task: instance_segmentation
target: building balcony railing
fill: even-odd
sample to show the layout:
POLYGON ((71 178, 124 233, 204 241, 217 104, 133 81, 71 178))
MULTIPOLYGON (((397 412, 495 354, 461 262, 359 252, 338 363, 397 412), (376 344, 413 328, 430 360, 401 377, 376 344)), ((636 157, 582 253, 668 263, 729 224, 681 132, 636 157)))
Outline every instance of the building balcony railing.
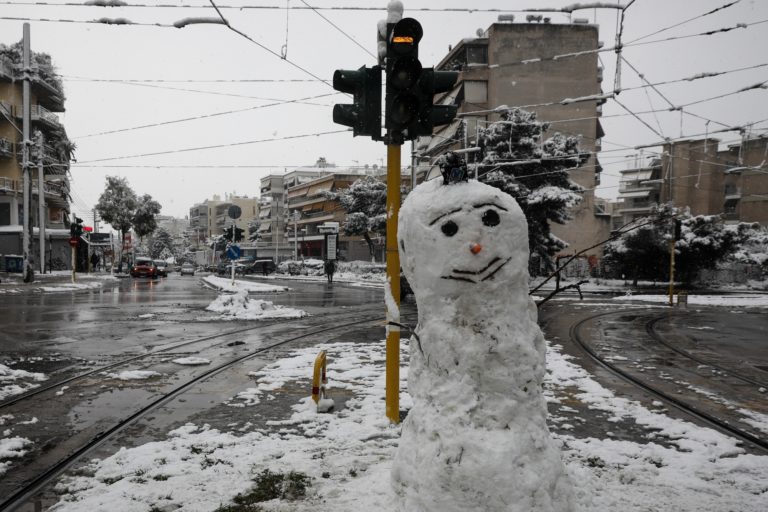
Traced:
POLYGON ((639 180, 637 181, 620 181, 619 188, 619 193, 625 192, 642 191, 646 191, 659 190, 661 183, 643 183, 644 180, 639 180))
POLYGON ((0 190, 15 192, 21 192, 21 187, 19 182, 6 177, 0 177, 0 190))
POLYGON ((50 125, 56 126, 61 125, 58 116, 44 107, 40 105, 32 105, 30 113, 31 115, 31 120, 34 122, 42 122, 46 123, 50 125))
POLYGON ((631 212, 641 212, 650 211, 652 207, 658 203, 651 201, 644 201, 642 202, 637 202, 622 204, 618 206, 618 213, 631 212))

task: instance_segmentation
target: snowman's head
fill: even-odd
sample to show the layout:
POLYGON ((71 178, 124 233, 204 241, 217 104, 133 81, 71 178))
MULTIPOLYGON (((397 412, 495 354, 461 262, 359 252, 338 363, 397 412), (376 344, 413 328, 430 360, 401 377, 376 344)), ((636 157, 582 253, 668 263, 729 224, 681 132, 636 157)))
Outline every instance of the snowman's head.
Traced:
POLYGON ((521 209, 512 197, 493 187, 474 181, 445 185, 439 180, 433 180, 417 186, 407 197, 400 210, 398 230, 398 238, 401 266, 417 297, 434 294, 444 297, 454 297, 467 293, 480 292, 485 293, 498 288, 518 285, 527 287, 528 241, 527 224, 521 209))

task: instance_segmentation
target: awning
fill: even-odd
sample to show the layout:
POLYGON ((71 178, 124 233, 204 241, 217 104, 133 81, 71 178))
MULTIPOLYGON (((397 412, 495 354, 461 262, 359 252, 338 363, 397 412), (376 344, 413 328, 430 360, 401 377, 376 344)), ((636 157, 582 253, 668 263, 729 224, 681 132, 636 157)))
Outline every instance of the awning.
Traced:
POLYGON ((639 198, 648 197, 651 191, 649 189, 644 191, 621 192, 620 191, 618 199, 635 198, 639 198))
POLYGON ((459 84, 452 89, 449 93, 439 100, 438 105, 456 105, 456 99, 463 87, 463 82, 459 82, 459 84))
POLYGON ((308 188, 306 187, 300 187, 302 188, 293 189, 289 189, 287 195, 289 199, 297 197, 305 196, 307 194, 308 188))
POLYGON ((328 181, 314 185, 310 186, 307 192, 308 197, 314 196, 326 191, 330 191, 333 184, 333 180, 328 180, 328 181))
POLYGON ((262 222, 259 227, 258 232, 265 232, 270 231, 271 227, 271 223, 269 222, 262 222))
POLYGON ((651 178, 653 171, 652 169, 639 169, 637 170, 629 171, 622 173, 621 181, 624 182, 647 180, 651 178))
POLYGON ((597 120, 596 123, 596 131, 595 138, 598 139, 604 137, 605 133, 603 128, 599 120, 597 120))
POLYGON ((456 119, 440 131, 435 133, 432 137, 426 149, 426 152, 430 152, 439 146, 444 145, 450 145, 459 141, 454 139, 462 123, 462 119, 456 119))
POLYGON ((259 218, 264 219, 262 218, 266 218, 270 216, 271 210, 270 208, 264 208, 259 211, 259 218))

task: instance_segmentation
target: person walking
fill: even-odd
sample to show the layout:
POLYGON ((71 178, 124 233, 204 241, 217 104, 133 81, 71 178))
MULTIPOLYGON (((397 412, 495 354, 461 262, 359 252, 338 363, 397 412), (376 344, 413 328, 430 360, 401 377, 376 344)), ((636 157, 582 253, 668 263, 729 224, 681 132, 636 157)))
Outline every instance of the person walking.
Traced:
POLYGON ((335 272, 336 267, 335 260, 326 259, 324 265, 324 270, 327 277, 329 283, 333 283, 333 275, 335 272))

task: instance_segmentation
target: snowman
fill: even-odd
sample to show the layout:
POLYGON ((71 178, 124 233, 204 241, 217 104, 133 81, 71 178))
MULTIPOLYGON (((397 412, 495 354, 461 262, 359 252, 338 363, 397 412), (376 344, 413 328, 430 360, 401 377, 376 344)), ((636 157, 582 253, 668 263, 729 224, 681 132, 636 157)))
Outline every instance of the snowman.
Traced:
POLYGON ((466 167, 444 171, 444 180, 436 179, 420 184, 408 196, 400 210, 398 240, 402 269, 413 289, 418 307, 418 325, 410 344, 409 390, 414 403, 403 425, 400 443, 392 470, 392 482, 401 512, 517 511, 526 512, 573 510, 573 489, 546 424, 546 404, 541 392, 545 367, 545 342, 537 324, 537 309, 528 294, 528 237, 525 217, 515 200, 501 191, 475 181, 466 181, 466 167))

